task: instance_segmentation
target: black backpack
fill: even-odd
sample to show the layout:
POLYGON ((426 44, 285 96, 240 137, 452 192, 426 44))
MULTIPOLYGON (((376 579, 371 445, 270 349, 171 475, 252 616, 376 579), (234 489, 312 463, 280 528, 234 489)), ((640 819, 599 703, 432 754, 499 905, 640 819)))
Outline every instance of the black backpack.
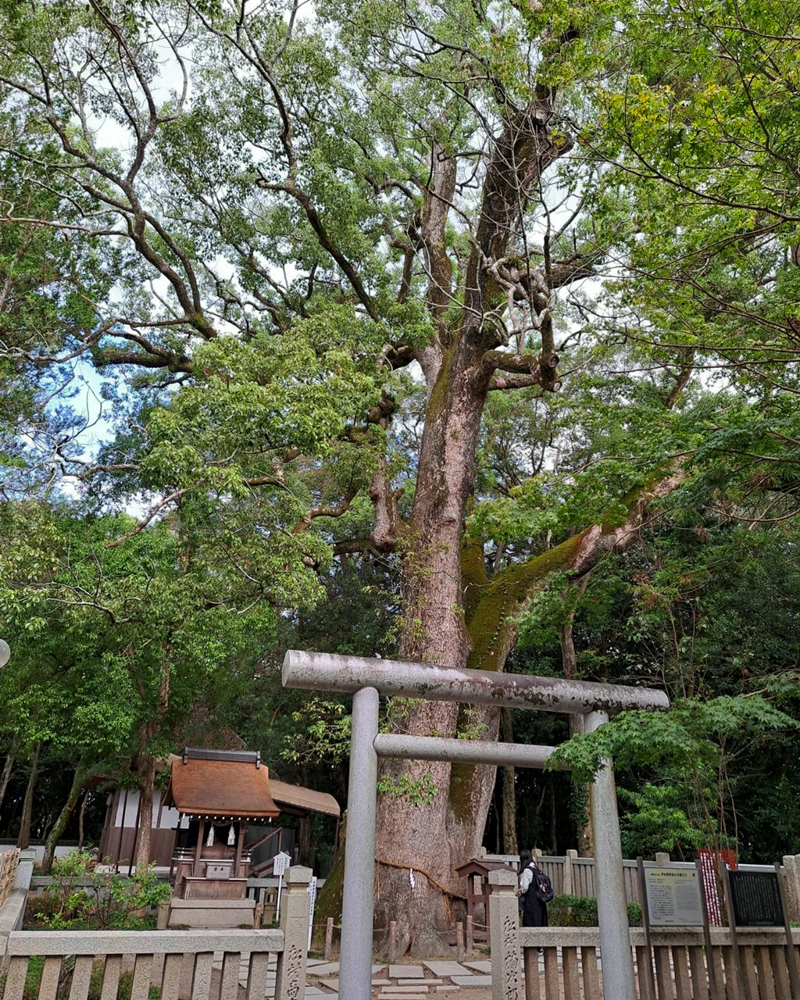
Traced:
POLYGON ((544 872, 536 869, 533 874, 533 879, 531 888, 534 888, 536 897, 542 902, 547 903, 551 901, 554 897, 554 893, 550 879, 544 872))

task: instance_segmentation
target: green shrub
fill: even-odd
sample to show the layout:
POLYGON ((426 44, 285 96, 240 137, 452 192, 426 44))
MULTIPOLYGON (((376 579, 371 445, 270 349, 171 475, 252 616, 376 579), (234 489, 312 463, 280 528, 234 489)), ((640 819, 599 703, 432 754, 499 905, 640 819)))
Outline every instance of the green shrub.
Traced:
POLYGON ((91 855, 84 851, 76 851, 53 864, 52 872, 53 884, 46 888, 43 895, 29 898, 26 913, 26 926, 36 926, 54 929, 141 929, 154 927, 155 918, 146 916, 146 911, 155 909, 169 897, 170 886, 158 881, 153 865, 126 878, 114 870, 97 871, 91 855))
MULTIPOLYGON (((548 905, 548 917, 550 926, 564 926, 593 927, 598 926, 597 899, 593 897, 577 897, 566 895, 556 895, 548 905)), ((637 903, 628 903, 628 921, 631 926, 640 926, 642 919, 641 906, 637 903)))

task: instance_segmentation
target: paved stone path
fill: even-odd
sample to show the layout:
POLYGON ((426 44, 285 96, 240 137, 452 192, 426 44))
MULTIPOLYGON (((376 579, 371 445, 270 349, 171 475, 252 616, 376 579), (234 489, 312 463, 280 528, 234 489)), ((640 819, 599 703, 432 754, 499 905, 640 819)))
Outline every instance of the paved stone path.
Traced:
MULTIPOLYGON (((373 965, 373 998, 379 1000, 491 1000, 491 963, 487 961, 466 961, 462 963, 443 960, 413 964, 373 965)), ((339 1000, 339 963, 310 959, 308 963, 306 984, 304 996, 305 1000, 339 1000)), ((266 1000, 275 997, 275 965, 271 964, 267 979, 266 1000)), ((239 979, 242 990, 247 986, 248 961, 243 958, 239 979)), ((213 967, 218 977, 222 966, 222 954, 216 954, 213 967)))
MULTIPOLYGON (((377 1000, 432 1000, 438 996, 442 1000, 489 1000, 491 992, 491 963, 487 961, 465 961, 461 963, 453 961, 442 960, 438 961, 425 961, 420 964, 391 964, 387 966, 373 966, 373 997, 377 1000)), ((339 963, 327 963, 311 960, 308 964, 305 998, 338 1000, 339 974, 339 963)))

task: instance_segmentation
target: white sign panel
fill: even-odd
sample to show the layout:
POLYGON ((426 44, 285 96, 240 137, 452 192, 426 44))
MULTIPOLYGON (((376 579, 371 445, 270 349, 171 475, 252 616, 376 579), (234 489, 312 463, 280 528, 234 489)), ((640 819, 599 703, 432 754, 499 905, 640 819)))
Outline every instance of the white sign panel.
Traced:
POLYGON ((287 853, 281 852, 273 858, 273 874, 278 874, 278 886, 276 916, 276 921, 280 922, 281 902, 283 882, 283 876, 286 871, 291 865, 291 856, 287 853))
POLYGON ((697 869, 682 869, 652 867, 644 869, 650 925, 654 927, 681 927, 702 926, 704 922, 700 884, 697 869))
POLYGON ((288 853, 282 852, 274 856, 273 865, 273 874, 281 877, 291 865, 291 857, 288 853))
POLYGON ((309 917, 308 940, 308 950, 311 946, 315 905, 317 893, 317 877, 313 876, 308 886, 309 902, 309 917))

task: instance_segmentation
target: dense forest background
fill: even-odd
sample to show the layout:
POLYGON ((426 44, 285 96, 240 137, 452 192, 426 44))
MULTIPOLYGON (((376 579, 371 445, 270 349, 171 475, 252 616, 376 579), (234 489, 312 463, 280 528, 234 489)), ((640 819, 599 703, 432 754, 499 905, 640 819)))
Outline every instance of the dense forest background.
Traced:
POLYGON ((124 784, 142 793, 143 827, 164 756, 185 744, 246 744, 282 778, 346 796, 348 703, 282 691, 278 670, 289 647, 665 688, 673 706, 663 715, 624 714, 588 737, 574 718, 390 702, 384 724, 397 730, 561 744, 574 774, 387 764, 381 777, 382 906, 394 906, 408 890, 394 875, 412 854, 431 877, 403 910, 402 940, 424 949, 454 871, 476 848, 592 851, 585 786, 603 753, 616 760, 626 856, 727 845, 752 862, 800 852, 800 568, 798 561, 800 294, 800 6, 793 0, 632 0, 260 3, 2 0, 0 13, 0 631, 13 653, 0 675, 0 835, 11 838, 97 841, 109 786, 124 784))

